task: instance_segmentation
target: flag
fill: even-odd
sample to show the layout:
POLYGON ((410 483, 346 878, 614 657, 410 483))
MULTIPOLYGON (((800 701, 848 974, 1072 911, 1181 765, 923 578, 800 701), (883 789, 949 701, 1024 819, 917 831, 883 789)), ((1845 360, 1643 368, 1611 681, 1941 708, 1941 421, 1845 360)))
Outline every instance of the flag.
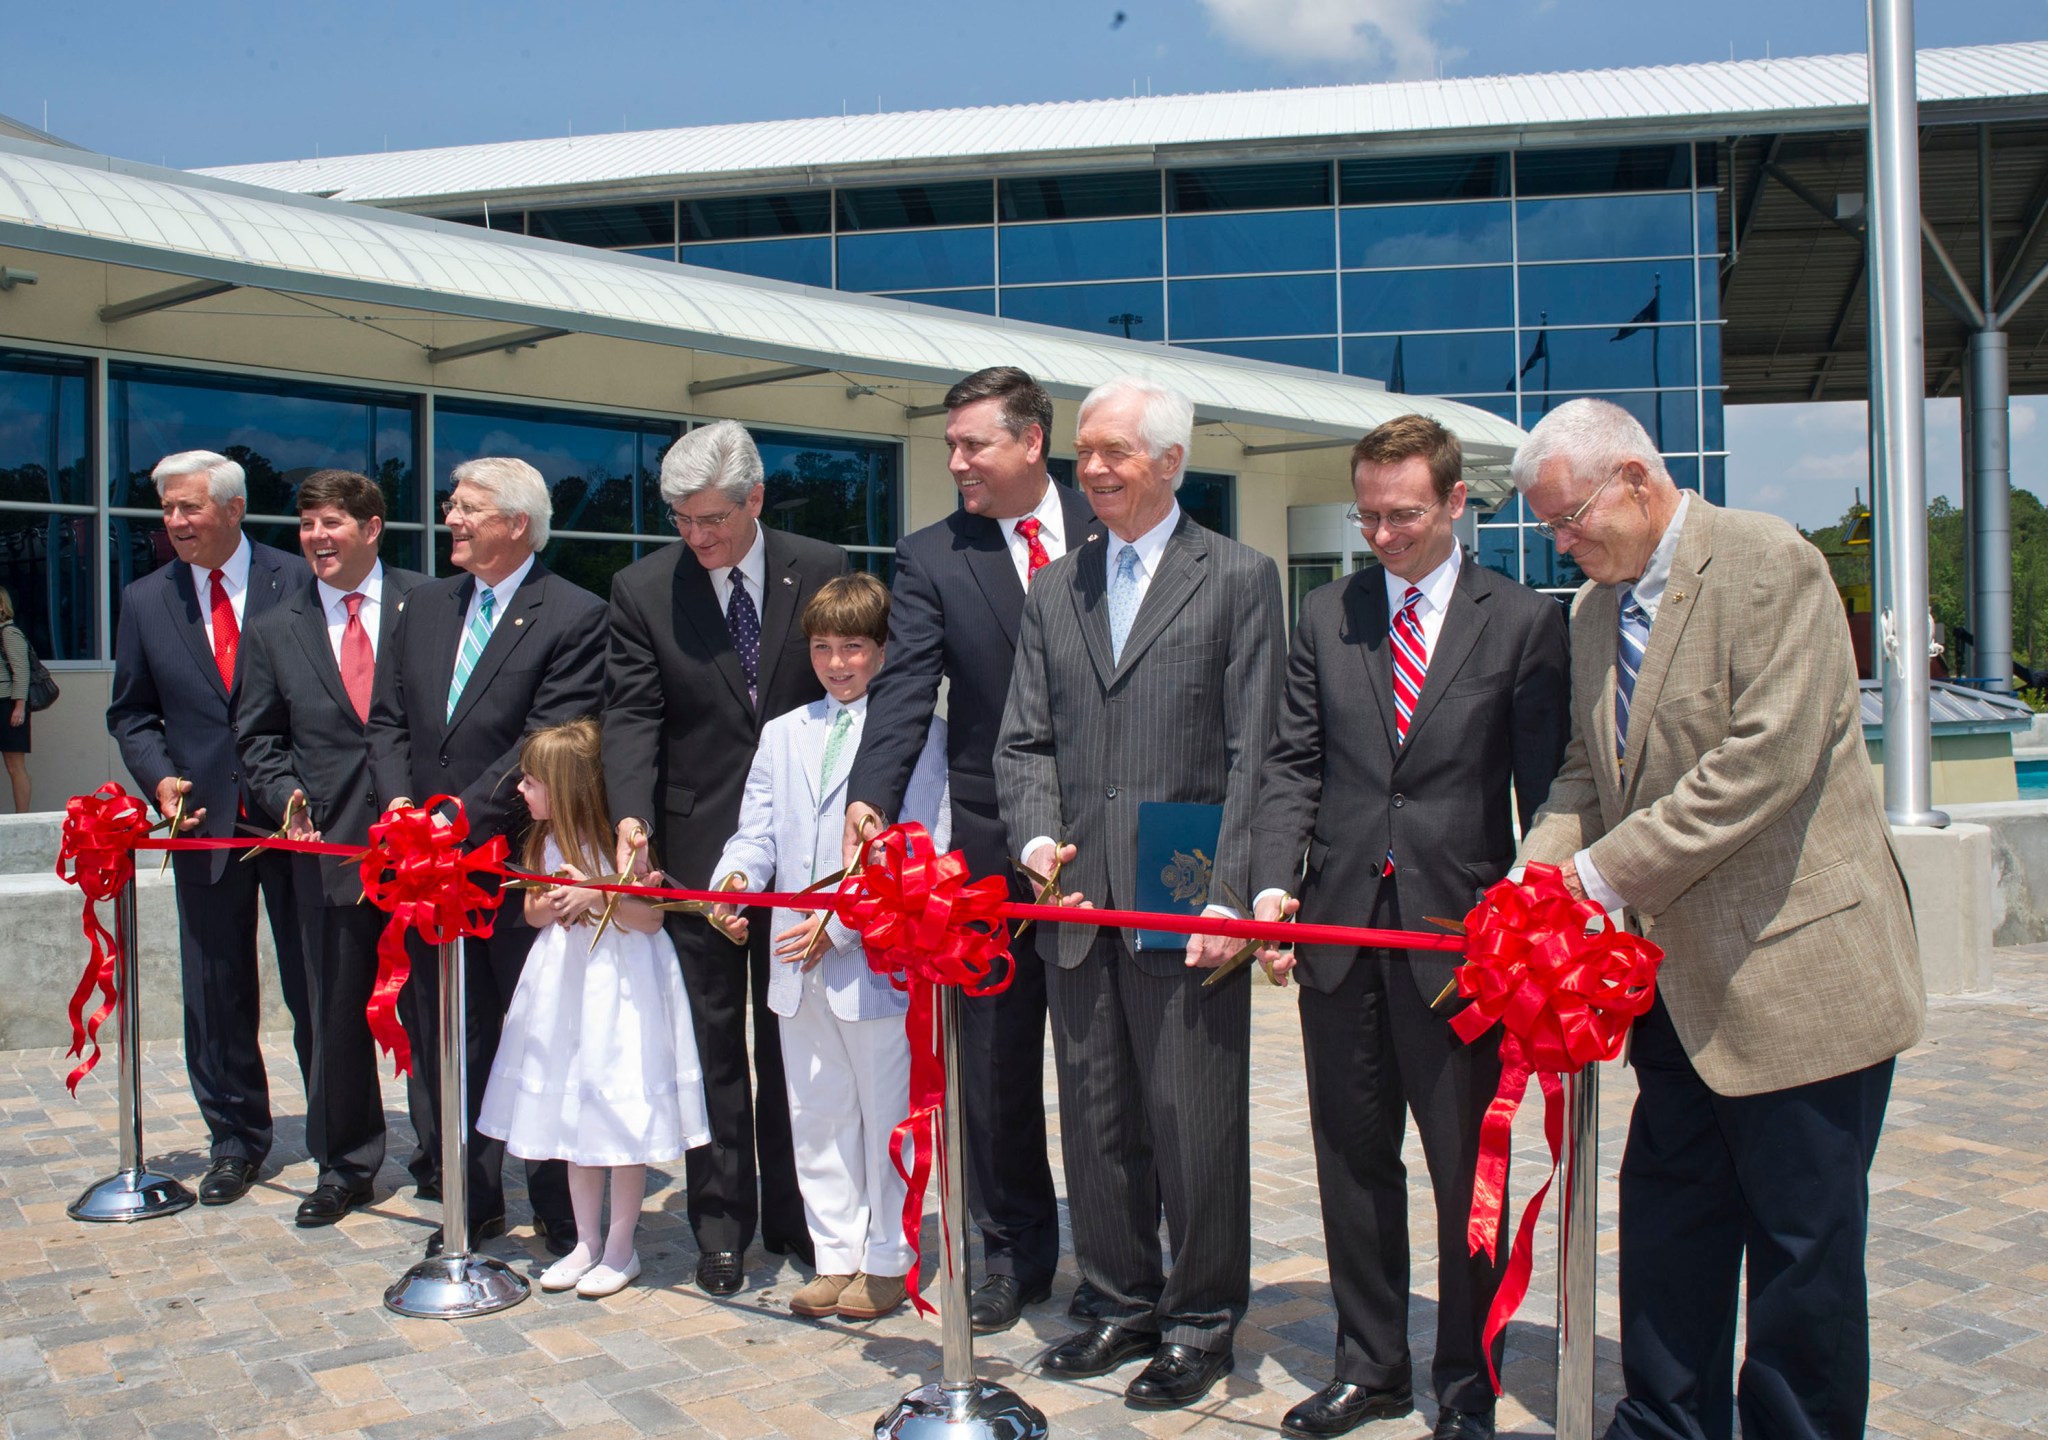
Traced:
POLYGON ((1649 301, 1635 315, 1629 324, 1618 330, 1610 339, 1610 343, 1626 340, 1639 332, 1644 327, 1658 323, 1660 318, 1661 278, 1659 273, 1649 301))
POLYGON ((1547 328, 1540 330, 1533 346, 1519 373, 1523 377, 1540 362, 1547 361, 1547 328))

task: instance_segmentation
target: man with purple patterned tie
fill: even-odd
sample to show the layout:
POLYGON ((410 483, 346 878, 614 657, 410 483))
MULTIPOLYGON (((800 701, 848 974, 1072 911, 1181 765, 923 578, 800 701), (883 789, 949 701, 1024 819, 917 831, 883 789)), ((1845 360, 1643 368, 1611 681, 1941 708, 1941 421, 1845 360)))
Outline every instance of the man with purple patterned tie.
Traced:
MULTIPOLYGON (((765 496, 763 461, 745 428, 729 419, 696 428, 670 448, 662 463, 661 491, 682 541, 621 570, 613 581, 603 740, 608 797, 617 825, 622 865, 660 867, 677 885, 708 888, 724 840, 736 830, 744 785, 764 721, 823 696, 797 616, 820 586, 851 567, 841 548, 759 524, 765 496)), ((699 1250, 697 1282, 712 1295, 730 1295, 742 1285, 745 1253, 758 1224, 765 1249, 811 1261, 811 1243, 797 1183, 776 1018, 766 1008, 771 925, 764 914, 753 918, 750 944, 738 948, 697 917, 673 916, 670 923, 693 1013, 714 1141, 686 1156, 687 1207, 699 1250), (753 1008, 753 1078, 750 1086, 746 1037, 749 1003, 753 1008)))
MULTIPOLYGON (((1566 619, 1559 604, 1464 558, 1453 525, 1467 503, 1459 442, 1433 419, 1411 414, 1378 426, 1353 449, 1355 520, 1380 563, 1310 594, 1302 605, 1288 663, 1285 696, 1253 825, 1255 916, 1266 921, 1297 912, 1309 922, 1425 930, 1430 916, 1463 917, 1480 889, 1505 876, 1515 854, 1510 788, 1525 826, 1548 791, 1568 739, 1566 619)), ((1290 1409, 1281 1426, 1287 1436, 1330 1437, 1413 1408, 1406 1181, 1400 1150, 1412 1110, 1435 1192, 1438 1262, 1436 1343, 1430 1378, 1443 1440, 1491 1440, 1494 1404, 1480 1335, 1499 1271, 1468 1251, 1465 1234, 1481 1121, 1499 1078, 1497 1031, 1467 1047, 1430 1006, 1454 969, 1450 957, 1318 945, 1261 952, 1279 975, 1298 974, 1311 1121, 1338 1329, 1333 1382, 1290 1409)))

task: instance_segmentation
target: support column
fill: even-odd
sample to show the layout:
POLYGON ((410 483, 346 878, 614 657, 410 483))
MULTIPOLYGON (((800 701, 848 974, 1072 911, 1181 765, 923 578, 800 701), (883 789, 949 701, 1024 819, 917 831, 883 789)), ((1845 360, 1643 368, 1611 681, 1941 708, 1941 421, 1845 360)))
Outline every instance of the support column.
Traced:
POLYGON ((2008 337, 2002 330, 1986 329, 1972 333, 1969 342, 1969 431, 1971 443, 1967 537, 1975 642, 1970 674, 1986 677, 1986 689, 2009 693, 2012 688, 2012 548, 2010 494, 2008 337))

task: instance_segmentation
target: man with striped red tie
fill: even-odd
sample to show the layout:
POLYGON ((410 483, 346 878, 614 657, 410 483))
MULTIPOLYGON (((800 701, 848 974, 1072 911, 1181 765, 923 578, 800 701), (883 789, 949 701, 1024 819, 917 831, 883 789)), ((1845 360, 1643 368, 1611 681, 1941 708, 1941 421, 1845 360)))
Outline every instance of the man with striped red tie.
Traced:
MULTIPOLYGON (((1479 891, 1507 874, 1516 850, 1510 794, 1525 825, 1547 794, 1569 735, 1566 617, 1560 604, 1465 559, 1453 528, 1467 504, 1459 441, 1433 419, 1409 414, 1376 427, 1352 450, 1356 520, 1379 563, 1311 593, 1302 604, 1288 662, 1285 695, 1253 827, 1256 918, 1421 929, 1431 916, 1463 917, 1479 891)), ((1412 1409, 1406 1174, 1400 1157, 1407 1112, 1413 1112, 1436 1195, 1438 1261, 1435 1436, 1491 1440, 1494 1408, 1481 1334, 1499 1270, 1468 1252, 1465 1235, 1480 1126, 1500 1074, 1496 1035, 1465 1046, 1431 1004, 1454 972, 1454 957, 1319 945, 1261 952, 1278 976, 1297 973, 1312 1124, 1338 1333, 1333 1382, 1291 1409, 1281 1427, 1290 1436, 1331 1436, 1412 1409)))

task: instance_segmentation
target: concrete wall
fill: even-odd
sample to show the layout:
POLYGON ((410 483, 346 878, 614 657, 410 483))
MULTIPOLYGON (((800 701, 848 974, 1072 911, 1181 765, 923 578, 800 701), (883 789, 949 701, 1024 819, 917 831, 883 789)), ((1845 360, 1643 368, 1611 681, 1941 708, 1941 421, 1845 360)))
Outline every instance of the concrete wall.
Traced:
MULTIPOLYGON (((29 764, 33 808, 39 812, 60 812, 68 797, 88 793, 111 778, 132 792, 136 785, 121 762, 118 750, 106 729, 105 718, 112 678, 110 665, 53 670, 62 694, 54 705, 33 717, 29 764)), ((55 832, 51 831, 50 848, 54 858, 55 832)))
POLYGON ((1994 944, 2004 946, 2048 942, 2048 801, 2027 800, 1945 806, 1953 821, 1981 825, 1990 831, 1992 878, 1992 917, 1994 944))
MULTIPOLYGON (((2018 796, 2012 746, 2028 738, 2025 731, 2016 736, 1998 732, 1986 734, 1934 735, 1931 771, 1933 803, 1939 807, 2015 800, 2018 796)), ((1883 740, 1869 737, 1865 744, 1882 787, 1883 740)))

